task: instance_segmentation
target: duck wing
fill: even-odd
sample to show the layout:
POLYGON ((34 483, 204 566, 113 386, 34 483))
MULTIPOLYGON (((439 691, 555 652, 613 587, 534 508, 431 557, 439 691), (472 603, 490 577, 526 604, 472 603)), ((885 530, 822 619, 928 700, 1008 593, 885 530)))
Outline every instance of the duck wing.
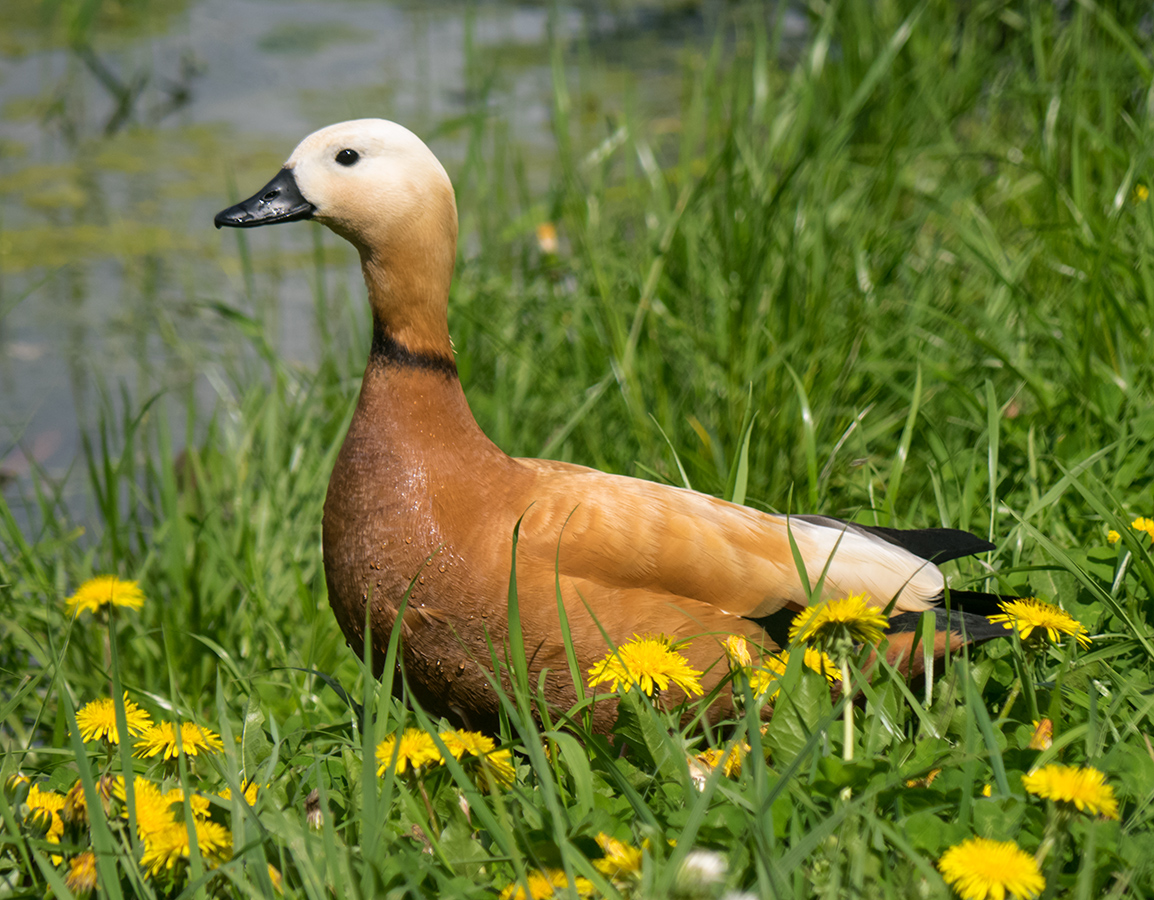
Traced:
POLYGON ((917 549, 942 560, 989 548, 986 542, 954 529, 929 529, 913 533, 859 526, 822 516, 788 516, 769 514, 689 490, 547 460, 517 460, 536 472, 522 523, 518 551, 556 562, 560 574, 622 590, 643 590, 698 600, 732 614, 753 619, 768 616, 786 607, 801 609, 810 596, 796 565, 790 537, 801 556, 809 584, 815 584, 824 570, 823 597, 838 597, 850 593, 867 594, 874 605, 885 606, 896 597, 893 614, 923 611, 941 599, 945 582, 940 569, 917 549))

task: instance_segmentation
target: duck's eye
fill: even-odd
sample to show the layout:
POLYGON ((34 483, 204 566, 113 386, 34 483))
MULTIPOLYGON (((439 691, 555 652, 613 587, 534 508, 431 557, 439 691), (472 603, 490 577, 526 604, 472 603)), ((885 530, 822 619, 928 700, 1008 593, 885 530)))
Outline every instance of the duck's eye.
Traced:
POLYGON ((340 151, 336 154, 335 160, 343 166, 351 166, 357 162, 359 158, 359 154, 354 150, 345 148, 340 151))

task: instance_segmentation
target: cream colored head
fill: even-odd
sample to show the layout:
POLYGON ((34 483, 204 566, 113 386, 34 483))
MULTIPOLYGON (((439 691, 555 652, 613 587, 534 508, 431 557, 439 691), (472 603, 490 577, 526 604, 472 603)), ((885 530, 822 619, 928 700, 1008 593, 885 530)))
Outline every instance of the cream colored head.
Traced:
POLYGON ((399 124, 380 119, 361 119, 330 125, 303 139, 284 165, 291 169, 302 196, 315 206, 314 218, 359 246, 387 245, 393 232, 406 231, 429 217, 430 210, 443 215, 451 209, 455 233, 455 203, 449 177, 436 157, 418 137, 399 124))
POLYGON ((286 162, 302 197, 315 208, 311 217, 353 243, 360 253, 374 311, 379 322, 401 342, 415 349, 448 349, 446 302, 456 253, 457 221, 454 192, 445 168, 418 137, 399 124, 381 119, 359 119, 331 125, 304 138, 286 162))

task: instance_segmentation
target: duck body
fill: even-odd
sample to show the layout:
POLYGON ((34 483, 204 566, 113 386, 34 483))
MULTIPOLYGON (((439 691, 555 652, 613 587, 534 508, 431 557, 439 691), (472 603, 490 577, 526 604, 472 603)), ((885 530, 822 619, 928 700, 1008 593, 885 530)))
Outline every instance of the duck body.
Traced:
MULTIPOLYGON (((934 562, 993 548, 987 542, 950 528, 905 532, 867 528, 821 517, 771 515, 687 490, 555 461, 511 458, 494 445, 476 424, 459 381, 448 336, 447 301, 455 256, 457 224, 452 186, 440 163, 418 138, 395 123, 369 119, 333 125, 306 138, 263 191, 216 216, 217 226, 247 227, 310 218, 327 225, 358 247, 373 313, 373 341, 357 405, 329 483, 323 518, 324 563, 330 604, 351 648, 363 653, 367 612, 378 675, 399 611, 405 683, 427 710, 484 730, 494 728, 500 703, 491 685, 494 653, 503 661, 507 644, 509 582, 515 564, 517 594, 531 685, 543 682, 546 700, 562 711, 575 702, 557 600, 563 604, 575 654, 583 672, 632 636, 662 633, 687 642, 681 651, 704 676, 707 690, 727 675, 723 639, 739 633, 763 649, 776 646, 762 626, 766 617, 806 606, 809 584, 823 576, 824 597, 863 593, 898 615, 930 609, 940 600, 946 580, 934 562), (804 561, 805 577, 795 564, 794 546, 804 561)), ((594 710, 594 727, 609 730, 615 710, 601 703, 594 710)), ((963 637, 946 629, 942 643, 959 646, 963 637)))
MULTIPOLYGON (((491 443, 473 421, 457 378, 451 372, 418 370, 375 353, 370 357, 356 411, 332 474, 325 504, 323 538, 325 570, 331 606, 354 652, 363 653, 366 604, 370 607, 375 662, 379 668, 403 598, 402 645, 406 682, 426 708, 455 717, 473 727, 491 728, 497 717, 497 699, 490 685, 490 645, 502 655, 508 636, 507 604, 515 528, 518 532, 516 578, 526 653, 534 679, 543 669, 555 674, 546 680, 546 697, 564 709, 573 702, 555 594, 560 585, 576 654, 586 668, 609 650, 602 629, 618 644, 635 634, 666 633, 682 637, 744 633, 757 643, 765 639, 758 625, 688 596, 693 590, 652 583, 662 572, 639 549, 632 578, 624 578, 589 554, 590 534, 605 528, 606 505, 581 501, 592 493, 629 507, 648 503, 662 519, 660 497, 646 497, 648 483, 556 462, 510 458, 491 443)), ((698 669, 716 668, 718 644, 713 639, 691 654, 698 669)), ((620 531, 623 542, 640 536, 620 531)))

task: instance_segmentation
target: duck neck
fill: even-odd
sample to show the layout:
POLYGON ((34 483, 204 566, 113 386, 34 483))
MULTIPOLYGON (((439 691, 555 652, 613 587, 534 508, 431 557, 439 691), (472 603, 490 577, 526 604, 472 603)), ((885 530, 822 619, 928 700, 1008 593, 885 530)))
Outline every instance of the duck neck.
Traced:
POLYGON ((447 320, 447 302, 455 261, 456 222, 454 217, 436 228, 436 218, 430 216, 409 232, 398 236, 386 235, 375 241, 358 245, 374 323, 373 350, 403 360, 440 360, 443 368, 455 370, 447 320))
POLYGON ((349 434, 350 441, 367 439, 368 444, 392 455, 430 462, 443 455, 495 449, 479 428, 469 408, 459 380, 448 330, 447 305, 454 266, 457 228, 451 189, 433 196, 420 217, 354 242, 359 250, 373 318, 373 339, 358 406, 349 434))
MULTIPOLYGON (((450 344, 443 298, 438 316, 415 317, 402 314, 418 302, 436 306, 436 300, 415 295, 410 284, 405 305, 382 303, 382 281, 372 280, 367 264, 365 270, 373 313, 372 342, 356 410, 347 440, 385 454, 396 460, 407 459, 419 466, 437 465, 440 457, 497 450, 479 428, 465 398, 450 344)), ((388 273, 382 273, 388 288, 398 289, 398 281, 388 273)))

